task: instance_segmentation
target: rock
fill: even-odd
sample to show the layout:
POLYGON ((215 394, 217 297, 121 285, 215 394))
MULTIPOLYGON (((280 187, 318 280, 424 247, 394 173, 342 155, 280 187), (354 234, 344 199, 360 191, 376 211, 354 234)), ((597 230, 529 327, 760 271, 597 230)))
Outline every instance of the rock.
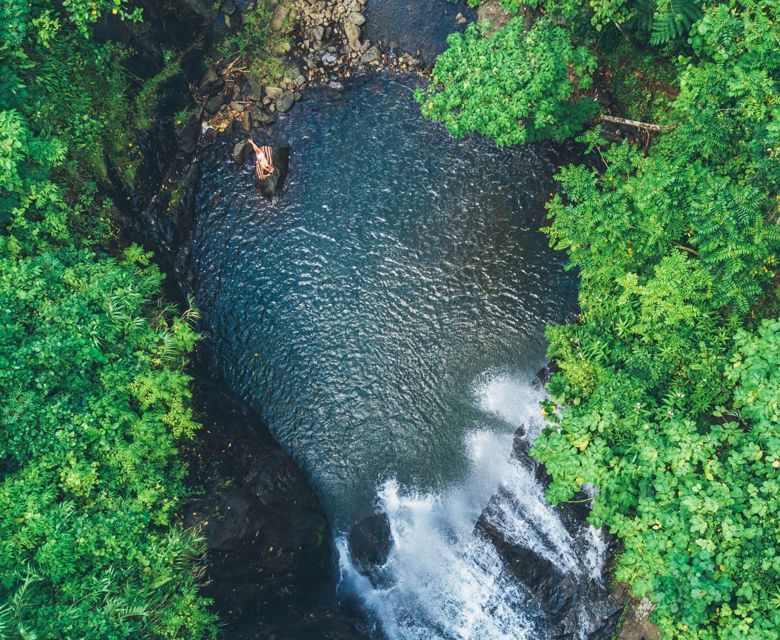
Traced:
POLYGON ((365 518, 352 527, 348 541, 353 560, 364 575, 370 575, 372 567, 381 566, 385 563, 392 547, 392 541, 390 525, 387 515, 382 512, 365 518))
POLYGON ((283 93, 283 89, 279 87, 269 86, 265 88, 265 94, 269 99, 274 100, 280 97, 283 93))
POLYGON ((293 92, 289 91, 285 91, 276 101, 275 105, 278 112, 281 113, 287 112, 293 105, 295 101, 295 97, 293 92))
POLYGON ((323 64, 327 66, 332 66, 336 64, 337 60, 337 56, 334 53, 328 52, 322 55, 322 60, 323 64))
POLYGON ((211 3, 206 0, 181 0, 181 5, 188 8, 202 18, 209 19, 212 13, 211 3))
POLYGON ((234 111, 241 113, 245 110, 245 106, 242 102, 233 101, 229 103, 229 108, 234 111))
POLYGON ((533 386, 538 389, 542 389, 546 386, 553 374, 559 372, 560 368, 554 360, 546 363, 536 374, 533 381, 533 386))
POLYGON ((617 584, 615 594, 619 600, 627 601, 625 612, 618 631, 615 636, 615 640, 660 640, 661 636, 657 627, 650 622, 650 615, 653 609, 653 603, 647 598, 638 599, 632 596, 630 586, 623 584, 617 584))
POLYGON ((349 22, 358 26, 362 26, 366 21, 366 19, 362 13, 356 12, 351 12, 348 16, 348 20, 349 22))
POLYGON ((204 424, 199 443, 191 452, 190 467, 193 480, 203 488, 203 495, 191 501, 184 509, 185 526, 202 534, 206 543, 205 573, 200 592, 214 601, 213 607, 225 628, 223 637, 246 640, 308 638, 343 640, 366 638, 358 623, 339 612, 336 600, 335 556, 328 521, 303 475, 293 462, 272 440, 259 417, 199 377, 193 396, 199 420, 204 424))
POLYGON ((460 25, 466 24, 468 21, 466 17, 461 13, 458 13, 455 18, 456 23, 460 25))
POLYGON ((251 132, 252 126, 252 122, 251 115, 249 111, 245 111, 242 115, 241 120, 241 128, 243 132, 247 134, 251 132))
POLYGON ((380 56, 379 50, 375 47, 368 50, 363 54, 359 60, 360 64, 370 64, 375 62, 379 60, 380 56))
POLYGON ((274 10, 271 20, 271 28, 275 31, 281 31, 284 26, 285 21, 288 15, 289 15, 290 9, 282 4, 278 4, 274 10))
POLYGON ((208 100, 205 105, 204 110, 209 116, 215 115, 224 104, 224 99, 222 95, 215 95, 208 100))
MULTIPOLYGON (((523 500, 511 493, 499 490, 492 498, 476 523, 475 532, 492 543, 509 573, 526 586, 544 612, 550 624, 546 637, 580 637, 592 640, 610 640, 623 608, 622 604, 606 590, 601 581, 591 578, 583 560, 577 560, 579 568, 573 572, 562 569, 543 552, 507 535, 501 514, 510 512, 522 517, 527 539, 545 541, 548 535, 543 521, 539 521, 531 515, 522 516, 526 511, 523 500)), ((575 496, 573 504, 565 503, 553 509, 572 540, 587 539, 588 496, 583 492, 575 496)), ((544 467, 530 457, 525 427, 521 426, 515 433, 512 455, 521 465, 534 472, 535 480, 544 488, 551 480, 544 467)))
POLYGON ((312 36, 317 43, 321 42, 324 36, 324 28, 321 26, 317 26, 312 29, 312 36))
POLYGON ((479 6, 477 13, 477 22, 487 21, 491 26, 490 32, 493 32, 503 27, 508 23, 512 16, 509 12, 505 10, 501 4, 501 0, 487 0, 479 6))
POLYGON ((553 624, 561 622, 576 600, 580 587, 574 574, 561 572, 552 562, 535 551, 525 547, 521 544, 516 544, 505 537, 504 532, 487 518, 480 517, 475 529, 493 543, 509 572, 529 589, 553 624))
POLYGON ((240 166, 245 163, 252 149, 251 144, 246 140, 238 142, 233 147, 232 158, 235 165, 240 166))
POLYGON ((224 87, 224 80, 218 75, 214 69, 210 67, 206 71, 202 77, 198 87, 200 92, 205 95, 212 95, 224 87))
POLYGON ((275 122, 275 118, 270 114, 259 108, 255 107, 250 111, 252 123, 254 127, 271 125, 275 122))
POLYGON ((344 25, 344 32, 346 37, 349 44, 352 45, 359 42, 361 33, 360 27, 353 23, 348 21, 344 25))
POLYGON ((250 77, 250 78, 245 88, 244 93, 245 97, 251 100, 258 102, 262 100, 264 92, 263 88, 261 84, 258 79, 250 77))
POLYGON ((255 174, 255 185, 262 194, 269 200, 280 194, 285 179, 287 174, 289 163, 289 147, 281 146, 273 147, 272 159, 274 171, 269 177, 263 180, 259 180, 255 174))

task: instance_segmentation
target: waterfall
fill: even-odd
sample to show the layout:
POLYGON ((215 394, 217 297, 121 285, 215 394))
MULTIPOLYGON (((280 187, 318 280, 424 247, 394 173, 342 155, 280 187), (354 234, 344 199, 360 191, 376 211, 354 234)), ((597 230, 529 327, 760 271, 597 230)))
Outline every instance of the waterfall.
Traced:
POLYGON ((476 425, 465 442, 470 458, 470 471, 461 483, 436 493, 420 493, 393 480, 386 481, 378 490, 377 508, 388 516, 393 544, 386 563, 369 578, 361 574, 351 558, 346 538, 337 540, 343 585, 357 594, 378 619, 390 640, 519 640, 549 637, 549 625, 542 607, 530 589, 509 572, 496 545, 475 526, 479 520, 499 529, 504 540, 511 544, 519 544, 552 563, 562 575, 584 582, 598 582, 605 554, 604 540, 592 527, 584 526, 574 534, 567 529, 558 513, 544 501, 544 492, 528 465, 512 456, 514 430, 522 425, 531 440, 541 431, 540 401, 543 393, 528 383, 508 374, 489 375, 475 385, 475 404, 487 416, 505 425, 505 430, 476 425))

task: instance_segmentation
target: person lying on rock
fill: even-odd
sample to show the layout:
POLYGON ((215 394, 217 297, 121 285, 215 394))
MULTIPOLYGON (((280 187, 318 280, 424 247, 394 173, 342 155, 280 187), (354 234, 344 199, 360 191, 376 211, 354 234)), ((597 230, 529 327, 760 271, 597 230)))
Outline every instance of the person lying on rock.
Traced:
POLYGON ((273 165, 272 155, 273 151, 271 147, 266 145, 262 146, 258 146, 254 141, 250 139, 249 142, 255 153, 255 171, 257 178, 261 181, 265 180, 273 174, 275 169, 273 165))

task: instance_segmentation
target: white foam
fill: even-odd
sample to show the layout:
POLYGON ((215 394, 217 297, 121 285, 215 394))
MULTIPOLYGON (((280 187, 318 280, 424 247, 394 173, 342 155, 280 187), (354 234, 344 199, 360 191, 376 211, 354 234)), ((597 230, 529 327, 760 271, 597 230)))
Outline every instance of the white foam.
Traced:
POLYGON ((480 409, 499 418, 514 428, 525 427, 527 437, 532 442, 540 432, 544 424, 541 415, 539 406, 545 396, 541 390, 533 387, 525 379, 510 373, 499 373, 492 376, 487 377, 477 384, 475 393, 480 409))
MULTIPOLYGON (((345 539, 337 540, 343 581, 356 591, 377 617, 390 640, 529 640, 541 637, 539 621, 543 615, 526 588, 507 573, 497 550, 486 538, 475 532, 475 524, 483 511, 492 524, 501 528, 507 539, 528 546, 566 572, 592 577, 600 571, 604 553, 596 530, 581 539, 574 540, 551 507, 545 503, 542 488, 536 483, 533 472, 511 457, 513 434, 481 430, 472 432, 465 443, 471 459, 470 471, 463 483, 439 494, 421 493, 400 486, 395 480, 386 481, 378 491, 378 508, 389 516, 393 547, 381 574, 385 583, 376 587, 353 566, 345 539)), ((478 407, 515 427, 541 424, 540 408, 541 393, 514 376, 500 374, 475 386, 478 407)))

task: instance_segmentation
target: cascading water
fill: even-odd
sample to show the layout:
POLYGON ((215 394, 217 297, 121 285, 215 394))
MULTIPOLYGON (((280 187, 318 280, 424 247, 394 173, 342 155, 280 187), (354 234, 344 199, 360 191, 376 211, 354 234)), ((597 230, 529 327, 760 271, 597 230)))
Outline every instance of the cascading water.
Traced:
MULTIPOLYGON (((591 527, 583 525, 578 535, 573 536, 553 509, 545 502, 541 485, 535 479, 533 470, 512 455, 513 435, 479 428, 466 437, 471 469, 464 481, 441 493, 421 493, 401 488, 396 480, 385 481, 378 493, 377 508, 388 516, 393 546, 385 564, 367 578, 353 560, 345 537, 336 541, 345 588, 358 594, 376 614, 388 638, 402 640, 543 639, 551 632, 542 607, 529 589, 507 571, 504 560, 492 541, 480 533, 475 526, 481 517, 500 530, 507 541, 524 546, 553 563, 561 571, 585 582, 600 582, 605 546, 602 537, 591 527)), ((478 386, 478 407, 496 415, 515 428, 522 427, 532 440, 542 425, 540 411, 541 392, 528 383, 501 374, 478 386)))
POLYGON ((565 528, 559 514, 546 505, 528 463, 511 457, 515 428, 523 423, 530 438, 539 430, 539 391, 530 386, 534 374, 544 363, 544 325, 572 317, 577 284, 539 230, 555 167, 564 161, 558 150, 536 147, 503 151, 484 139, 453 140, 440 126, 423 119, 412 98, 413 80, 376 78, 340 93, 311 94, 277 125, 277 135, 290 140, 290 173, 282 198, 273 205, 254 191, 250 164, 237 170, 226 160, 234 140, 217 143, 203 156, 193 255, 197 300, 213 345, 215 363, 230 384, 264 414, 274 435, 305 471, 341 536, 378 507, 388 514, 394 544, 386 564, 372 574, 373 584, 357 571, 341 538, 344 585, 357 592, 389 638, 489 640, 544 637, 559 612, 548 601, 547 587, 525 583, 505 554, 521 544, 532 546, 540 562, 549 564, 552 583, 585 584, 596 578, 600 560, 599 541, 588 533, 565 528), (501 529, 502 545, 491 538, 491 528, 501 529))

